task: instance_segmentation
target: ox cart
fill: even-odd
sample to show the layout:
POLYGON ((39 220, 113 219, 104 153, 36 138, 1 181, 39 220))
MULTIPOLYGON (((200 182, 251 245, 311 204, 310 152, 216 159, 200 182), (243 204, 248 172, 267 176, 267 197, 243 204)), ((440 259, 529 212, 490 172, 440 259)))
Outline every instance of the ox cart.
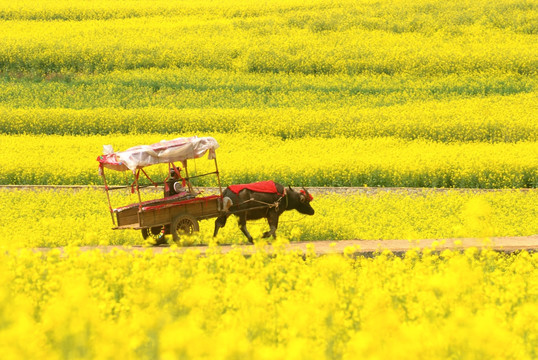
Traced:
POLYGON ((137 146, 121 152, 113 152, 110 147, 105 146, 104 154, 98 157, 99 171, 104 183, 110 212, 115 229, 128 229, 141 230, 143 237, 158 245, 166 242, 165 235, 170 234, 177 243, 183 235, 190 235, 199 230, 199 221, 220 216, 222 209, 222 190, 215 151, 219 146, 216 140, 211 137, 191 137, 189 138, 179 138, 150 145, 137 146), (216 176, 219 190, 219 194, 204 196, 193 188, 192 179, 209 175, 216 176), (138 201, 121 207, 113 208, 109 191, 128 187, 133 193, 137 193, 138 201), (207 154, 208 159, 214 161, 214 171, 190 177, 188 170, 188 161, 203 157, 207 154), (124 186, 108 187, 105 169, 131 173, 133 181, 130 185, 124 186), (165 179, 161 182, 154 182, 144 168, 158 164, 167 164, 168 170, 165 179), (164 197, 143 201, 139 188, 152 185, 156 187, 163 185, 164 191, 164 197), (150 185, 142 184, 140 180, 142 176, 149 180, 150 185))

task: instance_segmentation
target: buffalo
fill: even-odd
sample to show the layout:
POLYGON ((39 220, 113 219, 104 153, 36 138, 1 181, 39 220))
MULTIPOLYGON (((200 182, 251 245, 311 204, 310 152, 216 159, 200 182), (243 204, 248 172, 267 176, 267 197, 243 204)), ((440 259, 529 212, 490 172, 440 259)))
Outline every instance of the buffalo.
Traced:
POLYGON ((235 185, 228 186, 223 192, 223 214, 216 219, 215 224, 214 236, 217 236, 219 229, 225 226, 228 217, 233 214, 238 217, 239 227, 250 243, 253 243, 253 239, 247 229, 246 224, 247 220, 257 220, 262 218, 266 218, 271 229, 263 234, 263 239, 271 236, 276 237, 276 232, 280 215, 285 211, 294 209, 303 214, 310 215, 314 215, 315 211, 311 206, 312 197, 304 187, 300 192, 272 181, 263 181, 258 183, 235 185))

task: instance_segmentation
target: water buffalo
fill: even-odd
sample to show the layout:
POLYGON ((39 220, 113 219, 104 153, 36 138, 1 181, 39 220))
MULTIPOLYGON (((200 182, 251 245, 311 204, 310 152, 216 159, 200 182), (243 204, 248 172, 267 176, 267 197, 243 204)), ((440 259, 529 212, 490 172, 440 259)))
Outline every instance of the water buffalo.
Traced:
POLYGON ((271 236, 276 237, 276 232, 278 225, 279 216, 285 211, 294 209, 303 214, 313 215, 315 211, 310 204, 312 197, 306 189, 296 191, 290 187, 286 188, 282 185, 271 181, 264 181, 256 183, 250 184, 233 185, 226 188, 223 193, 224 214, 218 217, 215 222, 214 236, 216 236, 220 228, 225 226, 228 217, 233 214, 237 216, 240 228, 251 244, 253 240, 246 227, 247 220, 254 220, 266 218, 271 229, 263 234, 263 238, 271 236))

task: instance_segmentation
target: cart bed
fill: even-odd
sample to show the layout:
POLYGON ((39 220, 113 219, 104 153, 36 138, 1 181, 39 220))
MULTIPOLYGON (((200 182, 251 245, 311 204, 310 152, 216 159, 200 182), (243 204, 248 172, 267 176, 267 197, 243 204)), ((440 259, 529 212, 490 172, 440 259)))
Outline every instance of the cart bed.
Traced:
POLYGON ((192 216, 198 220, 211 218, 219 215, 220 207, 220 195, 212 195, 204 197, 194 197, 190 194, 187 196, 180 194, 171 197, 132 204, 115 210, 118 226, 113 229, 137 229, 170 224, 176 216, 183 214, 192 216), (141 204, 141 211, 138 210, 141 204))

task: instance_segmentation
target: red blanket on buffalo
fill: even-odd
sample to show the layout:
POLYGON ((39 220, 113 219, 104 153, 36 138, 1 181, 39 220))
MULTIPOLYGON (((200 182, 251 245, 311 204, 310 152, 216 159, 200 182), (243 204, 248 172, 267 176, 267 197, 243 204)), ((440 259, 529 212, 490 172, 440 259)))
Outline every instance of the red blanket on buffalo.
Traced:
POLYGON ((267 181, 263 181, 254 183, 246 184, 240 184, 232 185, 228 186, 229 189, 237 195, 242 189, 248 189, 256 192, 271 193, 275 193, 281 195, 278 191, 275 184, 271 179, 267 181))

